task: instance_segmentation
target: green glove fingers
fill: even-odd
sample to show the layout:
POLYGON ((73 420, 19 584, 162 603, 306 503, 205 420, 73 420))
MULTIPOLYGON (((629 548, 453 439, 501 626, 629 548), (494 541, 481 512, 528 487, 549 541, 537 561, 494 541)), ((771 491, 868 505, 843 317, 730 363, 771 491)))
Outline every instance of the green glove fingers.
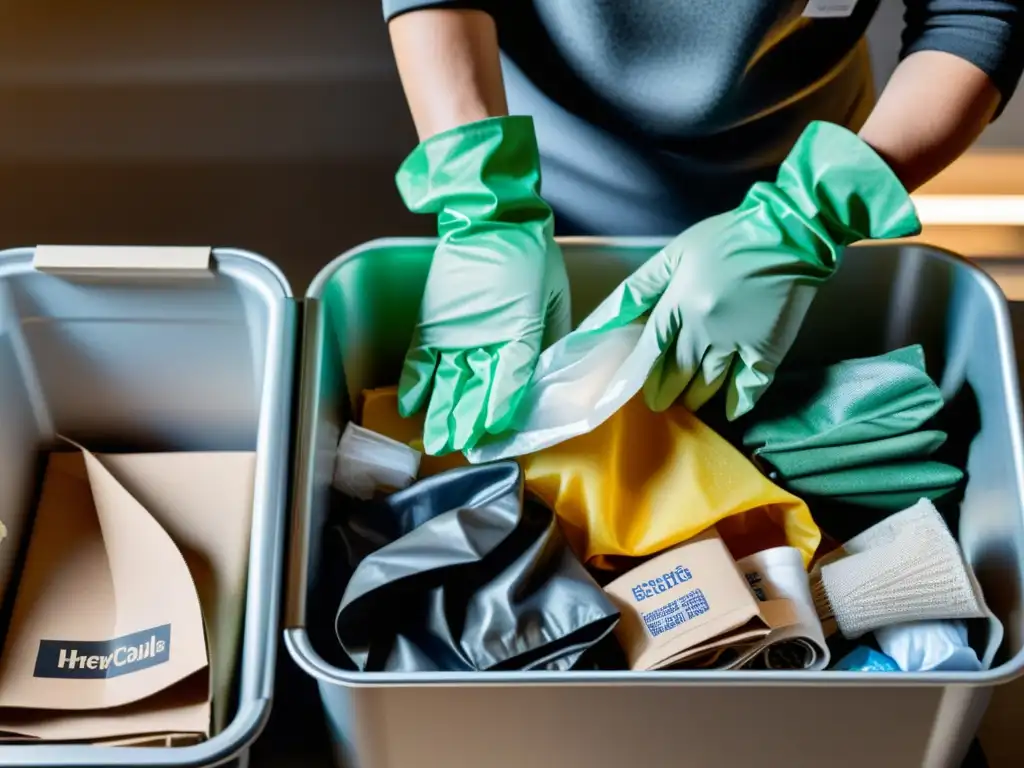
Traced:
POLYGON ((424 394, 432 379, 433 387, 425 423, 424 448, 431 456, 471 449, 483 435, 500 433, 508 429, 520 400, 530 379, 539 351, 535 346, 521 342, 511 342, 492 351, 480 348, 462 351, 441 353, 436 368, 406 363, 408 374, 404 373, 399 388, 399 413, 404 416, 415 413, 425 399, 424 394), (407 383, 414 378, 416 383, 407 383))
POLYGON ((553 238, 553 215, 540 195, 539 154, 530 117, 489 118, 424 140, 407 158, 395 176, 402 199, 413 212, 437 214, 439 240, 430 266, 413 343, 408 352, 399 387, 399 409, 404 417, 417 412, 430 397, 424 429, 424 447, 429 454, 469 449, 487 432, 501 431, 509 422, 531 376, 543 342, 555 340, 568 331, 570 313, 568 287, 561 252, 553 238))
POLYGON ((539 350, 532 345, 521 342, 511 342, 492 352, 480 349, 465 353, 471 376, 457 401, 449 426, 452 436, 451 450, 462 451, 472 447, 484 434, 503 432, 511 421, 535 366, 539 350))
MULTIPOLYGON (((565 291, 553 293, 548 302, 544 319, 544 331, 541 349, 545 349, 572 331, 571 304, 568 289, 568 279, 560 248, 552 239, 547 246, 555 252, 546 257, 547 272, 545 276, 545 285, 558 285, 566 287, 565 291)), ((510 344, 521 344, 523 349, 509 353, 510 361, 521 361, 530 356, 539 357, 534 353, 532 344, 523 340, 510 342, 510 344)), ((534 360, 526 377, 532 376, 534 360)), ((505 365, 510 371, 516 369, 510 365, 505 365)))
POLYGON ((526 341, 512 341, 498 350, 496 363, 493 376, 492 393, 488 401, 484 425, 486 433, 497 434, 505 432, 511 425, 516 414, 516 410, 530 380, 540 351, 535 345, 526 341))
POLYGON ((652 411, 659 412, 666 410, 681 396, 688 410, 695 411, 716 393, 729 373, 733 353, 727 350, 723 353, 713 349, 706 338, 700 338, 688 327, 682 327, 677 312, 663 312, 660 304, 648 320, 648 328, 654 327, 662 353, 655 364, 644 385, 645 402, 652 411))
MULTIPOLYGON (((660 354, 649 374, 644 385, 645 402, 652 411, 661 412, 668 408, 691 380, 708 348, 707 342, 700 344, 689 328, 684 331, 680 314, 674 311, 674 304, 665 293, 671 283, 671 273, 663 288, 660 284, 665 265, 672 260, 666 249, 643 265, 625 283, 629 291, 638 291, 635 295, 652 304, 657 303, 645 325, 643 336, 653 336, 660 354), (656 260, 661 262, 655 266, 651 264, 656 260), (651 280, 652 274, 658 283, 651 280)), ((634 320, 633 312, 624 316, 634 320)), ((633 305, 640 306, 640 301, 633 305)))
POLYGON ((470 380, 471 372, 465 358, 467 353, 461 351, 441 353, 437 368, 434 373, 433 388, 427 409, 424 426, 424 450, 431 455, 441 455, 452 451, 453 436, 451 427, 453 412, 463 392, 470 380))
MULTIPOLYGON (((703 360, 696 369, 696 373, 688 383, 682 393, 683 406, 692 412, 696 412, 710 400, 721 388, 732 374, 732 370, 736 360, 736 353, 714 348, 708 348, 703 360)), ((663 409, 672 405, 670 401, 663 405, 663 409)))
POLYGON ((414 342, 408 352, 403 365, 399 387, 398 409, 401 416, 406 418, 419 411, 426 401, 429 392, 432 379, 438 363, 438 354, 428 348, 418 345, 414 342))
POLYGON ((599 332, 628 325, 653 309, 671 283, 677 260, 676 254, 668 249, 664 249, 649 259, 616 288, 579 326, 576 332, 599 332))
POLYGON ((455 401, 448 425, 450 441, 449 450, 460 451, 467 446, 472 446, 485 432, 487 405, 491 393, 496 363, 495 356, 486 349, 474 349, 464 353, 462 361, 469 373, 468 380, 455 401))
MULTIPOLYGON (((478 349, 453 353, 441 353, 438 365, 427 374, 415 373, 420 379, 434 377, 434 388, 426 418, 424 447, 432 456, 470 449, 484 434, 503 432, 508 428, 536 362, 537 350, 523 342, 512 342, 493 351, 478 349)), ((400 399, 400 413, 404 410, 400 399)))
POLYGON ((738 354, 739 359, 734 367, 731 385, 727 391, 726 404, 727 417, 731 420, 738 419, 752 410, 773 381, 776 366, 771 364, 772 357, 755 354, 747 354, 743 349, 738 354))

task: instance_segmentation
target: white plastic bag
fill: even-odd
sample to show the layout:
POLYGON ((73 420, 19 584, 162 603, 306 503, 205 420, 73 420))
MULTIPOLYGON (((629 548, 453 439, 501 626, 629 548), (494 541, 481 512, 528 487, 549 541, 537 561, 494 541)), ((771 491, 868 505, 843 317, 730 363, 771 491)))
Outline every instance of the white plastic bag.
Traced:
POLYGON ((422 454, 411 447, 349 421, 339 442, 335 463, 333 482, 335 488, 353 497, 364 500, 371 499, 376 491, 392 492, 406 488, 416 480, 422 454))
POLYGON ((874 631, 875 637, 882 651, 896 662, 900 669, 907 672, 944 671, 982 671, 982 665, 973 649, 968 644, 966 623, 958 620, 939 620, 914 622, 879 628, 874 631))
POLYGON ((652 334, 643 334, 644 324, 635 323, 599 332, 592 329, 604 323, 610 302, 606 300, 579 328, 542 353, 530 383, 518 408, 515 431, 496 436, 487 436, 464 454, 472 464, 506 459, 535 452, 594 430, 639 392, 660 354, 652 334))

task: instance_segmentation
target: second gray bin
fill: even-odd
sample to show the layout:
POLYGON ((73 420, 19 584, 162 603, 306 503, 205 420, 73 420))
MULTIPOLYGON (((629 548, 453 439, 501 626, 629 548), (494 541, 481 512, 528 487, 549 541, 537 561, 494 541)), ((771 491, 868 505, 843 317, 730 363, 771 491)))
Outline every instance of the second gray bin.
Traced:
MULTIPOLYGON (((355 399, 364 388, 395 384, 410 336, 434 240, 377 240, 341 256, 325 268, 310 287, 307 297, 285 643, 296 662, 316 680, 341 764, 363 768, 574 766, 618 768, 639 762, 652 766, 825 766, 843 768, 958 765, 985 710, 993 687, 1018 675, 1024 662, 1024 503, 1020 404, 1013 346, 1004 296, 983 272, 955 256, 922 246, 874 246, 849 249, 839 274, 820 293, 792 355, 793 362, 822 362, 878 354, 913 342, 924 344, 930 371, 948 398, 968 387, 977 399, 981 425, 971 444, 967 467, 970 477, 962 507, 959 539, 1007 633, 997 667, 982 673, 888 673, 685 671, 575 673, 519 672, 402 675, 351 672, 326 663, 307 630, 319 566, 317 561, 337 441, 355 399)), ((563 241, 576 321, 585 316, 613 287, 662 245, 663 241, 571 239, 563 241)))
MULTIPOLYGON (((223 731, 200 745, 177 748, 131 748, 67 745, 0 745, 0 766, 206 766, 244 755, 265 724, 271 709, 278 638, 284 523, 287 506, 289 442, 297 312, 285 276, 267 260, 241 250, 213 249, 208 275, 179 277, 167 273, 148 277, 121 269, 88 269, 87 274, 58 276, 33 269, 33 248, 0 252, 0 517, 9 527, 8 545, 23 539, 36 487, 37 452, 51 447, 56 434, 114 450, 241 450, 257 452, 246 600, 236 706, 223 731)), ((0 547, 0 591, 9 583, 16 546, 0 547)))

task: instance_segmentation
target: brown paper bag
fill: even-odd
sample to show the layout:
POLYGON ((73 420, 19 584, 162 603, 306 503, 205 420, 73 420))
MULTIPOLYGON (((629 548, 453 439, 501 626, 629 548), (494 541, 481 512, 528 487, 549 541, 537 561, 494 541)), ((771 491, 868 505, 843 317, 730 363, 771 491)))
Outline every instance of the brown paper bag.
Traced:
POLYGON ((11 623, 0 660, 0 731, 12 737, 127 744, 186 743, 208 736, 211 725, 211 659, 214 697, 222 711, 227 700, 242 617, 252 503, 254 455, 250 453, 202 453, 95 455, 84 452, 51 454, 11 623), (207 657, 207 640, 214 652, 207 657))
POLYGON ((660 554, 621 576, 604 588, 622 614, 615 631, 632 670, 648 670, 682 666, 695 667, 734 668, 742 666, 772 643, 774 635, 799 621, 794 607, 788 599, 759 601, 714 528, 660 554))

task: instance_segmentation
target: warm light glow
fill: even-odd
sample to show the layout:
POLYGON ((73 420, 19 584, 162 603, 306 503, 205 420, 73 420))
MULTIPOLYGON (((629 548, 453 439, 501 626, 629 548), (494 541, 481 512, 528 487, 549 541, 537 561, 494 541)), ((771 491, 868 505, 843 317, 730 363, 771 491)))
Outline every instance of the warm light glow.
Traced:
POLYGON ((981 225, 1024 226, 1024 195, 937 195, 922 194, 912 196, 923 225, 981 225))

